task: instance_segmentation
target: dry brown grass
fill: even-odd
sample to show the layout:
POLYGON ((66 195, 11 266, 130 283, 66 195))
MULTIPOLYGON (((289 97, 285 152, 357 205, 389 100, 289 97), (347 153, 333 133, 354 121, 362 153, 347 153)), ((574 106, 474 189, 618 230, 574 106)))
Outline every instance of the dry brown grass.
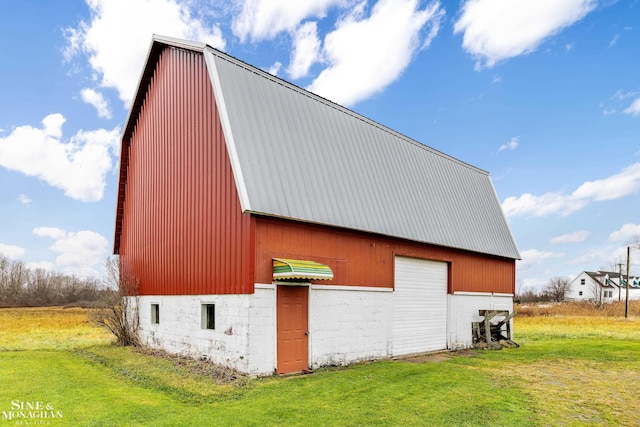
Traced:
POLYGON ((83 347, 112 341, 111 336, 105 331, 91 324, 88 318, 87 309, 77 308, 43 307, 36 308, 0 308, 0 351, 47 349, 57 349, 83 347))
POLYGON ((586 338, 596 339, 605 338, 620 340, 631 340, 640 341, 640 318, 636 317, 627 319, 618 317, 578 316, 553 316, 531 317, 516 317, 514 321, 514 339, 522 345, 522 338, 586 338))
MULTIPOLYGON (((519 317, 557 316, 586 316, 609 317, 623 317, 625 310, 625 301, 617 301, 598 306, 590 302, 541 303, 519 304, 515 304, 514 309, 519 317)), ((634 317, 640 316, 640 300, 629 301, 629 316, 634 317)))

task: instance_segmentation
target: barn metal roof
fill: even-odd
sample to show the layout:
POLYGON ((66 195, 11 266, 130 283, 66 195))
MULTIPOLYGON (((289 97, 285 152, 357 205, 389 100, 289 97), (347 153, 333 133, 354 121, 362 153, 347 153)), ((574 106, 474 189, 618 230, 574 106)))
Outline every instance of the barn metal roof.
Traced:
MULTIPOLYGON (((206 45, 155 36, 149 56, 157 45, 172 46, 203 52, 211 79, 243 211, 258 214, 346 228, 515 259, 520 256, 488 173, 411 139, 365 117, 229 56, 206 45)), ((125 130, 133 128, 128 120, 125 130)))

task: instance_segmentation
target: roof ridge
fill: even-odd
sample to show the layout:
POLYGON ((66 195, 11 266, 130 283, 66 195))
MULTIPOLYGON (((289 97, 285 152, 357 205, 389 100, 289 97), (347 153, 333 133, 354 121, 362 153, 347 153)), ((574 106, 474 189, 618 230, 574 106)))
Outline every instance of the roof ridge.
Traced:
POLYGON ((340 111, 394 136, 398 137, 404 141, 439 156, 453 161, 472 170, 489 176, 489 172, 476 166, 445 153, 386 126, 353 110, 307 90, 293 83, 275 75, 271 74, 240 59, 218 49, 206 43, 202 43, 154 34, 152 40, 152 44, 158 42, 172 47, 179 48, 188 49, 193 51, 202 52, 206 49, 220 58, 243 68, 261 77, 308 97, 329 107, 340 111))
POLYGON ((436 155, 456 162, 463 166, 484 174, 489 176, 489 172, 471 164, 445 153, 386 126, 351 109, 307 90, 299 86, 280 77, 271 74, 225 52, 223 52, 207 44, 205 48, 220 58, 245 69, 259 76, 316 101, 320 102, 329 107, 340 111, 377 128, 419 148, 429 151, 436 155))

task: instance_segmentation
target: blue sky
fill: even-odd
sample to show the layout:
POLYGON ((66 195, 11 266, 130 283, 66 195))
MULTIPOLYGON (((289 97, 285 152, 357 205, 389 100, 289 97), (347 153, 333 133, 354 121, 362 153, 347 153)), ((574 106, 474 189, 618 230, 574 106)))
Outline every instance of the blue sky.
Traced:
MULTIPOLYGON (((240 0, 236 2, 192 0, 97 0, 56 2, 24 0, 2 4, 0 16, 0 86, 0 253, 33 266, 82 275, 102 275, 102 263, 112 250, 120 134, 153 33, 205 42, 243 60, 333 100, 421 142, 489 171, 524 260, 518 262, 517 286, 539 289, 550 278, 611 266, 625 256, 625 245, 640 232, 640 2, 600 0, 477 0, 435 1, 401 0, 312 0, 306 1, 240 0)), ((640 273, 640 251, 634 252, 632 273, 640 273)))

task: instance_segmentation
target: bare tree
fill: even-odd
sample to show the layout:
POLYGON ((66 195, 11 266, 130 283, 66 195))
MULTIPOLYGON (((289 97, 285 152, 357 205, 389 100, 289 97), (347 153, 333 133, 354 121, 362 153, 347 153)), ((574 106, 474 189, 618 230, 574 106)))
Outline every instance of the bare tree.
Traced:
POLYGON ((46 270, 41 268, 37 268, 29 271, 28 278, 28 287, 27 285, 28 300, 33 301, 37 301, 39 305, 49 305, 55 301, 55 297, 52 291, 51 284, 51 280, 52 274, 46 270))
POLYGON ((541 300, 541 295, 532 288, 534 287, 518 284, 516 291, 515 300, 520 303, 527 303, 536 302, 541 300))
POLYGON ((99 299, 102 294, 101 287, 96 279, 79 277, 46 270, 41 268, 31 269, 24 262, 17 260, 10 260, 7 256, 0 255, 0 306, 42 306, 74 304, 79 305, 88 305, 99 299))
POLYGON ((559 302, 564 301, 566 293, 570 290, 570 281, 568 277, 555 277, 550 279, 543 290, 550 297, 552 301, 559 302))
POLYGON ((613 272, 625 274, 626 272, 626 258, 622 256, 618 256, 609 262, 603 265, 600 265, 599 268, 600 271, 613 272))
POLYGON ((0 303, 6 303, 8 292, 8 283, 10 263, 9 259, 5 256, 0 253, 0 303))
POLYGON ((28 280, 28 270, 25 264, 21 261, 14 261, 9 263, 8 280, 5 286, 6 294, 5 293, 6 302, 16 305, 21 304, 23 299, 23 289, 28 280))
POLYGON ((100 307, 94 309, 91 314, 91 318, 95 323, 111 332, 116 337, 118 345, 127 346, 140 346, 140 341, 138 335, 139 322, 138 305, 138 281, 122 272, 120 259, 114 256, 109 258, 105 262, 105 268, 106 276, 104 280, 108 290, 100 307))
POLYGON ((604 290, 600 284, 595 281, 591 281, 590 285, 590 289, 592 297, 593 297, 592 301, 596 307, 600 307, 603 305, 604 301, 604 290))

